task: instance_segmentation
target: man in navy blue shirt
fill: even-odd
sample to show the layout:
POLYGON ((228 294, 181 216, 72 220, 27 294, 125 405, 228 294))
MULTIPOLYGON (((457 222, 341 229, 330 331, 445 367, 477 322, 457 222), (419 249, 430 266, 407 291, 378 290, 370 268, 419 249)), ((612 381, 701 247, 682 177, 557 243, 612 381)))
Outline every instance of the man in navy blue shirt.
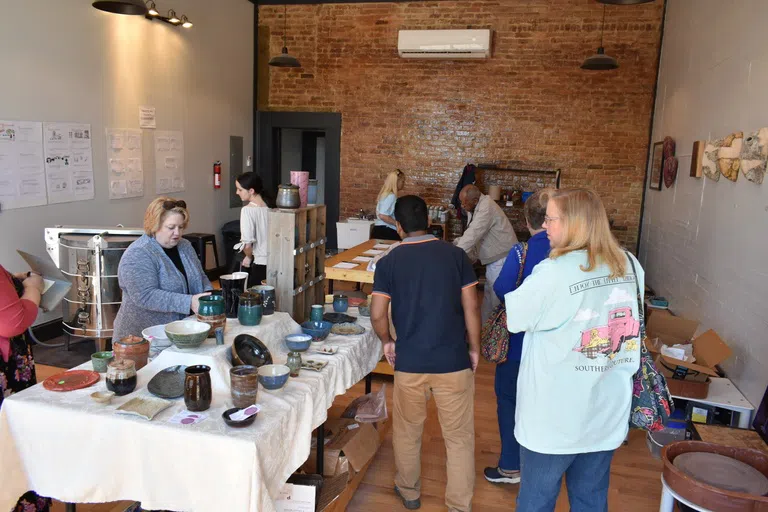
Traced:
POLYGON ((407 509, 420 508, 421 439, 430 395, 435 398, 447 453, 446 505, 450 511, 470 512, 474 486, 474 371, 478 364, 481 321, 476 277, 469 259, 463 250, 427 234, 428 210, 424 200, 416 196, 403 196, 396 201, 394 216, 402 243, 379 261, 375 271, 371 315, 374 330, 383 343, 385 357, 394 368, 393 444, 396 464, 395 491, 407 509), (390 303, 397 340, 391 340, 388 312, 390 303))
MULTIPOLYGON (((519 483, 521 478, 520 473, 520 446, 514 435, 517 386, 524 332, 510 334, 507 360, 497 365, 495 376, 495 390, 497 397, 497 412, 502 448, 498 466, 485 468, 484 475, 488 481, 496 483, 519 483)), ((546 212, 546 189, 540 189, 529 197, 524 206, 524 213, 528 229, 532 236, 527 243, 527 253, 523 262, 523 244, 513 246, 497 279, 494 284, 494 291, 503 305, 504 295, 516 289, 521 264, 523 265, 522 280, 528 277, 538 263, 549 256, 550 244, 545 230, 542 226, 546 212)), ((514 315, 515 311, 507 311, 507 315, 514 315)))

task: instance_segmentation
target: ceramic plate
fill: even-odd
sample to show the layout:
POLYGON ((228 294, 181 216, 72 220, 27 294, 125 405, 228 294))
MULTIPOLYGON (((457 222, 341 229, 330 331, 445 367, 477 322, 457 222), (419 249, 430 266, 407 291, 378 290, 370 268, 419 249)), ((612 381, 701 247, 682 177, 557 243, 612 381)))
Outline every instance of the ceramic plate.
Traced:
POLYGON ((152 397, 135 397, 116 409, 117 413, 136 415, 146 419, 151 420, 159 413, 174 403, 160 398, 152 397))
POLYGON ((46 390, 63 392, 86 388, 99 381, 100 377, 97 372, 85 370, 74 370, 63 372, 49 377, 43 382, 43 386, 46 390))
POLYGON ((339 323, 332 326, 331 333, 341 335, 359 335, 365 333, 365 328, 357 324, 353 323, 339 323))
POLYGON ((186 366, 182 365, 179 365, 166 368, 155 375, 149 382, 147 387, 148 391, 157 397, 171 399, 180 397, 184 395, 185 372, 186 366))
POLYGON ((323 320, 330 322, 334 324, 343 323, 352 323, 356 321, 356 317, 351 316, 343 313, 337 313, 327 313, 323 315, 323 320))
POLYGON ((329 363, 326 361, 318 361, 309 359, 307 360, 303 360, 301 368, 303 369, 315 371, 319 372, 329 363))
POLYGON ((322 355, 335 355, 338 351, 338 346, 322 346, 313 349, 308 352, 309 354, 322 355))

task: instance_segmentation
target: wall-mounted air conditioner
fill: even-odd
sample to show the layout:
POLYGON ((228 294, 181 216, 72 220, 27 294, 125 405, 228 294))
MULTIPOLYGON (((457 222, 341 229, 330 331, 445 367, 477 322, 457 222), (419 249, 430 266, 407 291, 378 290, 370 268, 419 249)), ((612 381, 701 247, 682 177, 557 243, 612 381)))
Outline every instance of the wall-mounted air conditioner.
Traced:
POLYGON ((466 30, 400 30, 398 37, 398 52, 400 57, 405 58, 438 59, 482 59, 490 57, 491 29, 468 29, 466 30))

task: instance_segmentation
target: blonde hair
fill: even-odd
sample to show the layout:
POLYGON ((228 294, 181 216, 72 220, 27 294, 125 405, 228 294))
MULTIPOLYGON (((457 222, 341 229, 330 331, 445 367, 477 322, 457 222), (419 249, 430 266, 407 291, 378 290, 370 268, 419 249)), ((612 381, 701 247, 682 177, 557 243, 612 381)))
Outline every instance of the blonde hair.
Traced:
POLYGON ((564 244, 560 247, 550 249, 550 258, 555 259, 560 256, 579 250, 587 250, 588 262, 586 267, 580 266, 581 270, 587 272, 593 271, 598 264, 605 264, 610 268, 610 278, 621 277, 625 275, 627 262, 624 252, 611 232, 607 215, 602 201, 597 193, 592 190, 581 188, 549 191, 542 195, 542 201, 553 201, 560 212, 560 220, 563 224, 564 236, 564 244))
POLYGON ((163 222, 167 216, 172 213, 176 213, 182 215, 183 219, 182 229, 186 229, 190 218, 184 201, 169 197, 161 196, 151 202, 145 211, 143 227, 146 234, 152 237, 161 227, 163 222), (178 204, 182 202, 183 206, 178 204))
POLYGON ((398 181, 401 176, 404 176, 404 174, 400 169, 396 169, 388 174, 382 187, 377 197, 377 202, 380 201, 386 197, 391 194, 398 195, 398 181))

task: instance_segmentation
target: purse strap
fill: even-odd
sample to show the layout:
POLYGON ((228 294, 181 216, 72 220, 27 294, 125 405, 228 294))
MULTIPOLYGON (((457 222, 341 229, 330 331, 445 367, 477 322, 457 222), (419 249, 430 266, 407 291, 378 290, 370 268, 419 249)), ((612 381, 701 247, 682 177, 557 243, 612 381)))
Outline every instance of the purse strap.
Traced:
POLYGON ((632 258, 629 252, 625 250, 625 252, 628 258, 630 265, 635 276, 636 284, 636 289, 638 306, 638 310, 640 329, 640 339, 643 343, 646 338, 646 332, 644 316, 644 304, 643 304, 641 291, 639 287, 639 280, 635 266, 632 258))
POLYGON ((515 289, 519 288, 523 280, 524 267, 525 265, 527 254, 528 244, 525 242, 521 242, 520 244, 522 248, 522 252, 520 258, 518 275, 515 289))

